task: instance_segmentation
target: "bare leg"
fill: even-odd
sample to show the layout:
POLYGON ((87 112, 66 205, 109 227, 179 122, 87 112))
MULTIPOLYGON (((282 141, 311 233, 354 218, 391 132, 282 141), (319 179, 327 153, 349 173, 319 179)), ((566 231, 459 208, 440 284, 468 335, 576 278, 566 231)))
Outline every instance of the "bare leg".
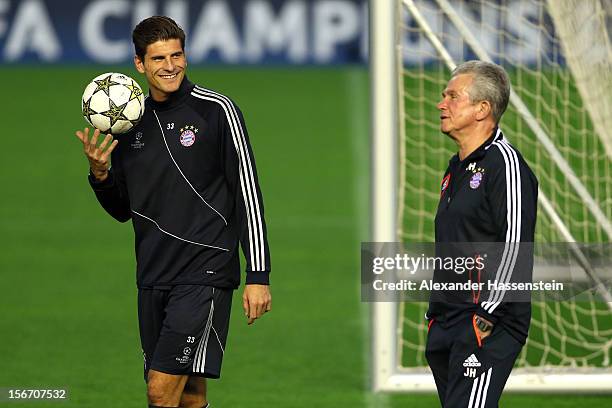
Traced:
POLYGON ((165 407, 179 407, 179 403, 181 399, 181 395, 189 377, 186 375, 172 375, 149 369, 147 387, 147 392, 148 400, 150 405, 165 407))
POLYGON ((206 379, 202 377, 194 376, 190 376, 184 388, 180 401, 180 407, 189 408, 200 408, 204 407, 207 403, 206 390, 206 379))

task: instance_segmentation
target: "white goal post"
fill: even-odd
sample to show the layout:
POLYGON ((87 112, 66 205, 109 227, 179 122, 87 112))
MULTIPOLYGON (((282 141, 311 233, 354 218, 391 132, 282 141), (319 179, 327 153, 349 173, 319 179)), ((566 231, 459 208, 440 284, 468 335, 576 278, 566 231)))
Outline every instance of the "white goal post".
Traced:
MULTIPOLYGON (((427 228, 432 222, 436 192, 428 181, 444 171, 444 164, 432 165, 424 160, 411 167, 411 157, 432 154, 441 155, 437 163, 446 163, 452 151, 442 143, 432 147, 426 136, 439 137, 435 116, 428 117, 455 63, 468 59, 494 60, 512 71, 513 88, 508 129, 501 123, 511 142, 532 153, 526 157, 539 178, 551 186, 540 190, 537 242, 612 242, 612 178, 610 149, 609 116, 601 106, 609 108, 612 98, 612 65, 612 55, 606 23, 611 11, 596 0, 565 0, 562 10, 547 11, 556 2, 543 0, 370 0, 370 48, 372 136, 371 242, 432 242, 432 234, 427 228), (526 20, 525 32, 504 31, 502 20, 525 9, 532 13, 526 20), (506 46, 541 33, 552 38, 548 49, 535 40, 536 49, 506 46), (583 39, 582 49, 596 43, 600 52, 577 49, 576 37, 583 39), (482 21, 470 21, 468 8, 482 14, 482 21), (498 37, 502 46, 491 46, 492 31, 498 37), (410 203, 405 192, 425 198, 410 203), (412 182, 411 178, 415 171, 421 172, 420 182, 412 182), (405 45, 407 35, 420 40, 405 45), (525 54, 540 52, 531 62, 525 54), (585 55, 593 59, 594 63, 585 62, 585 55), (596 40, 587 42, 589 36, 596 36, 596 40), (414 65, 405 69, 406 60, 414 65), (580 12, 571 12, 581 4, 580 12)), ((609 361, 612 344, 612 326, 600 326, 599 318, 612 320, 610 294, 591 271, 588 263, 581 262, 587 275, 595 282, 599 293, 587 304, 539 305, 532 324, 535 338, 530 338, 505 388, 510 391, 531 392, 612 392, 612 366, 609 361), (595 323, 586 329, 579 327, 582 318, 595 323), (572 355, 572 347, 586 349, 572 355)), ((424 344, 422 314, 408 317, 406 305, 390 302, 373 302, 371 307, 372 351, 372 387, 377 391, 434 392, 435 384, 422 356, 407 366, 402 359, 403 353, 423 354, 424 344), (417 333, 413 338, 406 338, 409 329, 417 333)), ((569 246, 578 260, 584 258, 577 247, 569 246)), ((422 313, 425 306, 412 308, 422 313)))

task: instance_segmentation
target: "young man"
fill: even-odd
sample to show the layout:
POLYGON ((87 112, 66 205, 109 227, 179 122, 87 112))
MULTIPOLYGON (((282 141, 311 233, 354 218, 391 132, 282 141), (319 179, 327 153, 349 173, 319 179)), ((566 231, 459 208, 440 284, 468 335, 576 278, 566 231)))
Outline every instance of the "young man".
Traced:
POLYGON ((237 106, 226 96, 193 84, 186 78, 185 33, 171 18, 157 16, 143 20, 133 31, 136 69, 146 77, 149 89, 144 117, 132 130, 113 141, 110 134, 97 146, 99 130, 89 139, 89 129, 76 132, 91 166, 89 180, 99 202, 110 215, 122 222, 132 219, 136 241, 139 324, 150 407, 208 407, 205 378, 219 378, 228 329, 232 292, 240 283, 238 244, 240 240, 247 264, 243 306, 250 325, 272 308, 269 287, 270 262, 262 200, 253 155, 242 115, 237 106), (108 157, 112 155, 112 169, 108 157))
MULTIPOLYGON (((480 61, 470 61, 456 67, 437 107, 440 111, 441 131, 455 141, 459 150, 451 159, 441 184, 441 194, 435 221, 437 250, 459 253, 473 251, 473 255, 489 250, 491 257, 484 262, 485 267, 462 275, 453 271, 434 271, 434 281, 441 281, 506 282, 531 279, 533 262, 530 247, 534 239, 537 203, 537 180, 520 153, 507 142, 498 125, 509 101, 510 83, 506 72, 498 65, 480 61)), ((526 339, 530 322, 531 310, 528 298, 517 301, 516 297, 509 299, 510 293, 483 286, 484 290, 457 291, 450 294, 432 293, 428 312, 429 328, 426 356, 433 373, 442 407, 482 408, 496 407, 507 379, 526 339)))

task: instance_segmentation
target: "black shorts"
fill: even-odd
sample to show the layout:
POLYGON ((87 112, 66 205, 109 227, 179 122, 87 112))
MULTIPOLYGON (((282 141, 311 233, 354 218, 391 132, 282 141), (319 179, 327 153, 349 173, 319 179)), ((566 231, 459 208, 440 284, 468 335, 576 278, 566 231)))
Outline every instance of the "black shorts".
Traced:
POLYGON ((138 310, 140 335, 144 358, 144 377, 146 382, 149 369, 171 374, 219 378, 224 350, 228 332, 232 296, 233 290, 199 285, 179 285, 167 287, 140 288, 138 294, 138 310))
POLYGON ((429 327, 425 354, 433 374, 442 408, 497 408, 503 389, 523 346, 520 342, 507 332, 505 328, 499 323, 495 325, 491 334, 479 342, 471 316, 467 315, 463 319, 448 328, 434 321, 429 327))

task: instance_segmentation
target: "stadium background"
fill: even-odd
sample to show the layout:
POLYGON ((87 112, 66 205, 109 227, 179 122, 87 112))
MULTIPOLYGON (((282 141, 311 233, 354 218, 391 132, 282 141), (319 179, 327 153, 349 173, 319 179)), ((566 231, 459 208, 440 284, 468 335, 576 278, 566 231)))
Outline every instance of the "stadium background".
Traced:
MULTIPOLYGON (((248 328, 240 307, 240 291, 236 293, 222 380, 210 382, 209 390, 213 407, 438 407, 436 395, 373 395, 369 390, 367 305, 359 303, 359 243, 368 237, 369 104, 367 54, 366 1, 207 1, 29 1, 0 0, 0 43, 3 140, 0 179, 4 192, 0 204, 2 293, 0 303, 2 326, 0 333, 0 388, 68 388, 69 400, 59 405, 69 407, 95 407, 103 404, 120 407, 145 407, 137 324, 132 230, 130 224, 118 224, 101 210, 86 182, 87 165, 73 131, 85 125, 80 113, 79 99, 86 82, 103 71, 121 71, 145 83, 130 64, 129 32, 133 23, 152 13, 183 12, 190 42, 199 38, 199 48, 188 50, 190 80, 232 96, 243 109, 256 155, 264 195, 274 271, 272 276, 273 312, 248 328)), ((502 406, 576 407, 575 397, 506 395, 502 400, 502 406)), ((609 397, 581 397, 579 405, 608 407, 609 397)), ((4 402, 0 406, 57 406, 56 403, 4 402)))

